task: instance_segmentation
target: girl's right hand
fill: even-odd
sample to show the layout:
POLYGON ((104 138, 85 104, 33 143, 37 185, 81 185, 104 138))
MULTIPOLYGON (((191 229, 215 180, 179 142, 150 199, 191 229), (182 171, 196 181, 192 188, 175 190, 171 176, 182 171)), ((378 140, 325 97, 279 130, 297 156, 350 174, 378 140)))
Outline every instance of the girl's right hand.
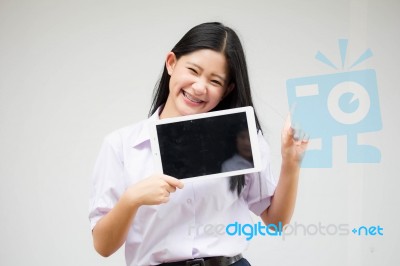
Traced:
POLYGON ((143 205, 157 205, 168 202, 170 193, 175 192, 177 188, 182 189, 184 185, 182 181, 173 177, 167 175, 161 174, 154 174, 135 184, 129 187, 126 192, 125 196, 129 197, 130 201, 136 205, 140 206, 143 205))

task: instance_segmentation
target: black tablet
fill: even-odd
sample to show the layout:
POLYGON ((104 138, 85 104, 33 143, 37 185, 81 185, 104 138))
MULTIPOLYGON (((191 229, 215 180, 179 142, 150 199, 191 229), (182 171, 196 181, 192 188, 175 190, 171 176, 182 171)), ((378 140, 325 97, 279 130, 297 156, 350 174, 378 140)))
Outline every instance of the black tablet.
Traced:
POLYGON ((260 171, 261 163, 254 112, 253 107, 243 107, 225 110, 158 120, 153 124, 151 141, 153 154, 157 168, 165 174, 181 179, 235 176, 260 171))

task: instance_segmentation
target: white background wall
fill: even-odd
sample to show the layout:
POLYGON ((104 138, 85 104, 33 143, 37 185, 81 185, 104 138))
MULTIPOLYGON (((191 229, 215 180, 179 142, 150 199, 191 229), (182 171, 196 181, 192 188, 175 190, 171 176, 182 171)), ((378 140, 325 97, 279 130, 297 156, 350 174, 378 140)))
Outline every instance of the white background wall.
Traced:
POLYGON ((275 171, 279 172, 279 141, 283 118, 288 112, 285 82, 289 78, 332 73, 336 72, 313 58, 318 49, 339 63, 337 39, 349 38, 349 58, 354 59, 369 47, 375 55, 356 69, 373 68, 377 74, 383 130, 365 136, 365 140, 381 149, 382 159, 380 164, 350 164, 346 162, 346 137, 334 137, 333 167, 328 169, 302 169, 298 200, 292 223, 319 224, 379 225, 384 228, 384 236, 292 236, 285 239, 270 237, 258 237, 252 240, 245 256, 255 265, 399 265, 400 232, 398 228, 400 184, 397 169, 399 125, 396 105, 400 99, 398 83, 400 55, 400 2, 395 0, 279 1, 180 1, 104 1, 0 0, 0 265, 124 265, 123 250, 106 259, 96 254, 92 246, 88 217, 89 177, 103 137, 112 130, 139 121, 147 116, 153 87, 161 71, 165 55, 185 32, 194 25, 207 21, 221 21, 237 30, 245 46, 256 104, 268 139, 272 147, 275 171))

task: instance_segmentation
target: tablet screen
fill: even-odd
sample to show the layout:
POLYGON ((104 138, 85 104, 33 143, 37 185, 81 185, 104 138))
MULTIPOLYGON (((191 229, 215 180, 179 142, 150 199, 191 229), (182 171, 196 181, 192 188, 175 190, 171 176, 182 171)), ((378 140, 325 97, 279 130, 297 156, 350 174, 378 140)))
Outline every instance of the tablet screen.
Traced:
MULTIPOLYGON (((251 142, 249 127, 249 121, 247 112, 240 112, 216 115, 214 112, 213 116, 161 124, 156 125, 159 152, 163 173, 181 179, 193 177, 216 175, 223 176, 228 176, 245 173, 257 170, 254 165, 254 148, 255 144, 251 142)), ((255 128, 253 120, 251 124, 255 128)))

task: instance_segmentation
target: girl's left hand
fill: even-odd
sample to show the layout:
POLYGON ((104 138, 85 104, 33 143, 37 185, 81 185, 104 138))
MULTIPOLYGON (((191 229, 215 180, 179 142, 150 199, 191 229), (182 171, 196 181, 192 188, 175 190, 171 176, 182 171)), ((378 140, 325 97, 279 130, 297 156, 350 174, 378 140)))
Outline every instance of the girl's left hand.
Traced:
POLYGON ((291 123, 290 115, 288 115, 282 132, 281 139, 281 151, 283 163, 296 163, 300 165, 308 144, 309 136, 299 128, 293 127, 291 123))

